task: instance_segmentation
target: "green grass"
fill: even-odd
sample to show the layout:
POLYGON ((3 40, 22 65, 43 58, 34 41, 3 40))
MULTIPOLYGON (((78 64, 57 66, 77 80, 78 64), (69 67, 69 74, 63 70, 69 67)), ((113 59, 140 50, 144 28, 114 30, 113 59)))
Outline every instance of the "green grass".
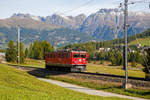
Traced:
POLYGON ((61 87, 51 84, 38 80, 35 77, 31 76, 25 72, 16 69, 9 66, 8 65, 0 64, 0 100, 120 100, 120 98, 114 97, 105 97, 93 96, 76 92, 74 91, 68 90, 70 89, 65 89, 61 87))
MULTIPOLYGON (((125 74, 124 70, 120 68, 118 67, 120 66, 114 66, 102 65, 98 65, 89 63, 87 66, 87 72, 93 72, 100 73, 104 73, 116 75, 120 75, 124 76, 125 74)), ((128 70, 128 76, 137 77, 145 78, 145 73, 141 70, 128 70)))
POLYGON ((140 44, 143 46, 146 45, 146 46, 150 46, 150 36, 146 38, 140 38, 138 39, 130 42, 129 45, 135 45, 139 43, 140 44), (138 40, 138 42, 136 41, 138 40))
POLYGON ((109 92, 117 93, 119 94, 131 96, 144 98, 149 99, 150 99, 150 90, 135 89, 131 89, 125 90, 120 86, 116 86, 110 83, 105 84, 101 84, 91 81, 85 81, 82 79, 69 78, 67 77, 68 78, 61 76, 47 76, 47 78, 48 78, 61 81, 66 82, 73 84, 80 85, 85 87, 92 88, 97 90, 101 90, 109 92))
MULTIPOLYGON (((87 72, 100 73, 105 73, 109 74, 120 75, 124 76, 124 72, 125 74, 124 70, 121 69, 121 66, 109 66, 108 64, 104 65, 100 64, 102 65, 89 63, 87 65, 87 72)), ((26 64, 21 64, 21 66, 31 67, 44 68, 45 68, 45 61, 43 60, 37 60, 31 59, 27 59, 25 63, 26 64)), ((128 73, 128 75, 132 77, 136 77, 145 78, 145 73, 141 70, 130 70, 129 68, 128 73)), ((7 63, 13 65, 18 65, 15 63, 7 63)))
POLYGON ((45 60, 38 60, 30 59, 26 59, 26 63, 24 64, 25 66, 36 67, 41 68, 45 68, 45 60))
MULTIPOLYGON (((30 59, 26 59, 25 63, 23 64, 21 64, 21 66, 30 67, 41 68, 45 68, 45 60, 38 60, 30 59)), ((7 64, 15 65, 19 65, 16 63, 8 63, 7 61, 7 64)))

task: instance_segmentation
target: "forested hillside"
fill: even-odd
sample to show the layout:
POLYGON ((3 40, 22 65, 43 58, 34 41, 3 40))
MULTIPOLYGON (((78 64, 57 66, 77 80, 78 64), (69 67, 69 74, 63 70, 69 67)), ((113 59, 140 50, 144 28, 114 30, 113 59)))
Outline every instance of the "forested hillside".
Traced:
MULTIPOLYGON (((27 45, 28 45, 36 40, 42 41, 43 40, 47 40, 53 44, 57 44, 58 47, 64 45, 76 43, 85 42, 95 40, 95 39, 88 35, 84 35, 84 33, 79 32, 79 31, 67 28, 51 29, 47 30, 47 29, 42 30, 30 29, 25 28, 21 27, 21 41, 27 45)), ((11 40, 16 41, 17 41, 17 28, 14 28, 0 27, 0 42, 7 42, 11 40)))
MULTIPOLYGON (((88 59, 92 60, 96 58, 94 57, 100 57, 101 60, 101 58, 104 59, 104 57, 107 61, 108 59, 111 60, 111 59, 108 58, 111 58, 116 57, 116 58, 122 55, 123 56, 122 54, 123 50, 124 40, 123 38, 121 39, 117 39, 108 41, 100 42, 92 42, 84 43, 74 44, 68 45, 62 48, 65 49, 72 49, 81 50, 85 50, 87 51, 89 56, 88 59), (96 52, 99 51, 99 48, 106 48, 104 49, 110 48, 110 50, 108 53, 106 49, 105 56, 104 54, 100 54, 101 56, 101 57, 98 55, 96 55, 96 52), (114 56, 117 55, 119 56, 114 56), (108 55, 110 56, 107 56, 108 55)), ((150 37, 150 29, 148 29, 148 30, 140 34, 135 35, 128 37, 128 43, 129 43, 136 40, 137 39, 141 38, 146 39, 149 35, 150 37)), ((136 45, 130 45, 129 48, 133 50, 135 50, 138 52, 137 54, 138 57, 139 55, 138 53, 139 53, 136 45)), ((142 45, 145 46, 147 45, 142 45)), ((139 61, 140 63, 140 60, 139 61)))

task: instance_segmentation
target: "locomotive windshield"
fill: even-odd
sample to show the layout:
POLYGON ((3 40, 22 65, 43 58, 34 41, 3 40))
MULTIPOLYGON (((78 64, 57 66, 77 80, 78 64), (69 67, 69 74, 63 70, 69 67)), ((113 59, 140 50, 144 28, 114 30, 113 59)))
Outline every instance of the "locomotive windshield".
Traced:
POLYGON ((73 54, 73 58, 86 58, 86 54, 73 54))
POLYGON ((86 55, 85 54, 81 54, 81 58, 86 58, 86 55))
POLYGON ((73 54, 74 59, 75 58, 79 58, 80 56, 80 54, 73 54))

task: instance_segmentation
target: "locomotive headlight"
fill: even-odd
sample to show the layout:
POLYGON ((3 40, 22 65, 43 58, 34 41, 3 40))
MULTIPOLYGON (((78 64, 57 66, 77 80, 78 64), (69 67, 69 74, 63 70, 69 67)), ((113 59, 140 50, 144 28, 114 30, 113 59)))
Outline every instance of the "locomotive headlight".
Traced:
POLYGON ((80 62, 83 60, 79 59, 79 63, 80 62))
POLYGON ((86 63, 86 61, 82 61, 85 63, 86 63))

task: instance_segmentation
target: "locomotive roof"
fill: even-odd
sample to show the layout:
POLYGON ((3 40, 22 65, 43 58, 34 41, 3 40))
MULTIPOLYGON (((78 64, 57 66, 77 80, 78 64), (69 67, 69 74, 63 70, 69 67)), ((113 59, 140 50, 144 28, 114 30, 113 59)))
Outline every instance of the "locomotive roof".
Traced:
MULTIPOLYGON (((60 51, 55 51, 51 52, 51 53, 64 52, 68 52, 81 53, 86 53, 86 51, 80 51, 68 50, 58 50, 60 51)), ((46 53, 50 53, 50 52, 46 52, 46 53)))
POLYGON ((73 52, 77 52, 82 53, 86 53, 86 51, 70 51, 73 52))

